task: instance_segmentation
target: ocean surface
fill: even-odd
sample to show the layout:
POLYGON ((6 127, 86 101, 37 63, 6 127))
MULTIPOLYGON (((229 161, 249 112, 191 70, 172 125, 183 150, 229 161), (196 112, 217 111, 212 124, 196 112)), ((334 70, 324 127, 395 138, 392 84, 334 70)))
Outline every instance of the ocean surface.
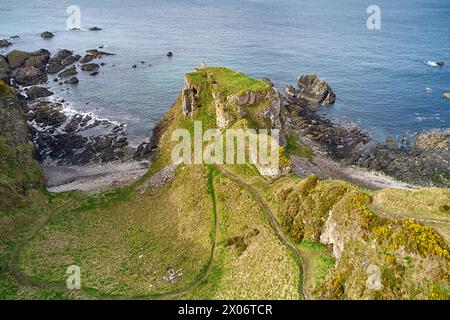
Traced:
POLYGON ((10 40, 15 44, 1 53, 14 49, 31 50, 46 48, 53 52, 60 48, 68 48, 82 55, 85 50, 104 45, 104 50, 117 54, 100 60, 107 63, 96 78, 81 74, 79 86, 58 86, 49 81, 57 96, 69 100, 73 109, 128 124, 130 139, 137 142, 145 138, 155 124, 174 102, 183 85, 183 75, 206 60, 209 66, 225 66, 245 73, 253 77, 270 77, 280 90, 286 84, 294 83, 300 74, 315 73, 327 80, 337 95, 336 105, 321 110, 334 120, 357 122, 377 139, 382 139, 386 136, 437 128, 450 128, 450 100, 443 96, 443 92, 450 92, 450 0, 348 0, 344 1, 256 0, 173 1, 169 0, 103 0, 51 0, 5 1, 0 1, 0 39, 16 35, 21 38, 10 40), (78 5, 81 10, 81 29, 98 26, 104 29, 98 32, 84 30, 68 31, 66 22, 69 16, 66 10, 69 5, 78 5), (381 30, 369 30, 366 25, 368 5, 377 4, 381 10, 381 30), (424 64, 425 60, 442 60, 447 63, 441 69, 424 64), (49 40, 40 39, 39 33, 47 30, 53 32, 55 37, 49 40), (165 57, 168 51, 175 53, 172 58, 165 57))

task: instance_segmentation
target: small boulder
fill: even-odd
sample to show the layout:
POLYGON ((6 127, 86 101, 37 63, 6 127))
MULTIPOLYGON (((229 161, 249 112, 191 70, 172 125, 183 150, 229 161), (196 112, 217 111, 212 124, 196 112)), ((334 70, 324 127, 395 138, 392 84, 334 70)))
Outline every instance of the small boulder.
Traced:
POLYGON ((6 39, 0 39, 0 48, 7 47, 12 45, 13 44, 6 39))
POLYGON ((78 73, 76 69, 75 65, 72 65, 71 67, 63 71, 59 74, 59 77, 64 78, 65 78, 69 77, 74 76, 78 73))
POLYGON ((48 89, 43 87, 33 86, 34 87, 27 88, 25 91, 26 94, 29 99, 34 100, 40 98, 47 97, 53 95, 53 92, 49 91, 48 89))
POLYGON ((69 84, 77 84, 79 83, 79 79, 75 76, 72 77, 64 82, 64 83, 69 84))
POLYGON ((40 36, 45 39, 49 39, 54 37, 54 34, 48 31, 44 31, 46 32, 42 32, 40 36))
POLYGON ((87 63, 89 64, 85 64, 81 65, 81 70, 83 71, 92 72, 98 70, 100 67, 100 65, 95 63, 87 63))

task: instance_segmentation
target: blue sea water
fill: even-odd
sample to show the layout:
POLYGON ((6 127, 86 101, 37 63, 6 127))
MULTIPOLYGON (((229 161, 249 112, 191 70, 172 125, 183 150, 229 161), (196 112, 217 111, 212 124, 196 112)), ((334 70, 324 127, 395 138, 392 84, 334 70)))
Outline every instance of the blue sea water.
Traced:
POLYGON ((337 96, 336 105, 322 109, 329 117, 342 121, 355 121, 380 140, 385 136, 437 128, 448 128, 450 121, 450 100, 443 97, 443 92, 450 92, 450 0, 347 0, 343 1, 321 0, 308 1, 298 0, 194 0, 190 1, 174 0, 108 0, 52 0, 4 1, 0 3, 0 38, 19 35, 12 46, 1 53, 14 49, 31 50, 46 48, 53 52, 60 48, 68 48, 81 54, 86 50, 105 44, 105 50, 117 54, 103 59, 107 64, 96 78, 81 74, 79 85, 70 89, 56 86, 55 93, 72 103, 72 107, 78 110, 92 112, 101 117, 126 123, 131 138, 137 141, 147 136, 155 123, 167 110, 175 100, 183 84, 183 75, 207 59, 209 66, 224 66, 241 71, 253 77, 270 77, 278 88, 294 82, 301 74, 315 73, 329 81, 337 96), (82 28, 98 26, 104 29, 99 32, 66 30, 67 8, 70 4, 80 6, 82 28), (369 30, 366 25, 368 5, 377 4, 381 10, 381 30, 369 30), (448 63, 440 69, 424 65, 424 60, 443 60, 448 63), (47 29, 56 35, 50 40, 40 39, 39 34, 47 29), (174 57, 167 58, 166 51, 174 51, 174 57), (141 60, 151 64, 140 65, 141 60))

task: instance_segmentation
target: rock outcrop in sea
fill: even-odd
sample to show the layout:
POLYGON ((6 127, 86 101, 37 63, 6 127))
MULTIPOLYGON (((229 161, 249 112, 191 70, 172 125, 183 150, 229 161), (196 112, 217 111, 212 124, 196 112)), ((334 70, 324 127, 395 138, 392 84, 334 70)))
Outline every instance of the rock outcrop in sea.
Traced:
POLYGON ((299 91, 292 86, 285 86, 285 92, 286 96, 289 101, 295 103, 302 103, 302 101, 312 105, 316 104, 319 105, 329 105, 334 103, 336 99, 336 96, 326 81, 320 79, 315 75, 302 75, 298 81, 299 91))
POLYGON ((54 37, 54 34, 48 31, 44 31, 46 32, 42 32, 40 36, 45 39, 49 39, 54 37))

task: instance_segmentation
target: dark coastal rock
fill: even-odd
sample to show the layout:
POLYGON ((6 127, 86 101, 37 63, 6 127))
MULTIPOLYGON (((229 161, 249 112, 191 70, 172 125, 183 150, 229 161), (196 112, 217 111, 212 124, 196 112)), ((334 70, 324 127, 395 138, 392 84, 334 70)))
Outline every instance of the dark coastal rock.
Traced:
POLYGON ((59 74, 59 77, 64 78, 65 78, 77 75, 78 73, 76 69, 75 65, 72 65, 72 66, 63 71, 59 74))
POLYGON ((38 102, 31 105, 28 120, 34 122, 33 131, 33 136, 37 149, 40 161, 50 162, 59 165, 81 165, 131 159, 134 153, 134 149, 129 146, 124 127, 117 125, 106 120, 97 120, 88 114, 75 113, 74 115, 65 115, 62 104, 51 102, 38 102))
POLYGON ((80 59, 80 63, 84 64, 87 63, 91 62, 94 58, 94 56, 89 54, 87 54, 80 59))
POLYGON ((46 73, 39 69, 33 66, 25 66, 23 67, 18 69, 14 76, 15 81, 20 85, 25 86, 29 86, 47 82, 48 78, 46 73))
POLYGON ((46 50, 42 49, 35 52, 30 53, 16 50, 11 52, 7 55, 7 60, 12 71, 13 69, 12 76, 15 80, 17 84, 24 86, 28 86, 35 85, 46 82, 48 79, 45 70, 47 62, 49 59, 50 53, 46 50))
POLYGON ((173 52, 169 51, 167 54, 167 57, 172 57, 173 56, 173 52))
POLYGON ((40 36, 45 39, 49 39, 54 37, 54 34, 48 31, 44 31, 46 32, 42 32, 40 36))
POLYGON ((7 47, 12 45, 13 44, 6 39, 0 39, 0 48, 7 47))
MULTIPOLYGON (((74 85, 74 84, 78 84, 79 83, 79 79, 75 76, 72 76, 72 77, 65 81, 64 83, 74 85)), ((61 82, 60 84, 62 84, 61 82)))
POLYGON ((58 51, 58 53, 50 59, 48 64, 47 71, 50 75, 51 74, 57 73, 61 71, 67 66, 74 63, 79 60, 80 60, 81 56, 79 55, 73 55, 73 52, 69 50, 65 49, 58 51))
POLYGON ((47 97, 53 95, 53 92, 49 91, 48 89, 43 87, 33 86, 34 87, 27 88, 25 91, 25 92, 27 96, 30 100, 35 100, 35 99, 47 97))
POLYGON ((91 72, 98 70, 100 67, 100 65, 96 63, 87 63, 89 64, 85 64, 81 65, 81 69, 82 71, 91 72))
POLYGON ((348 162, 352 164, 373 170, 381 171, 391 176, 403 181, 422 186, 450 187, 450 144, 450 130, 434 131, 427 132, 414 136, 406 136, 396 139, 388 138, 386 143, 378 143, 366 149, 362 149, 353 153, 348 162))
POLYGON ((137 65, 132 65, 132 68, 137 68, 137 65))
POLYGON ((99 74, 99 72, 97 71, 93 71, 95 72, 90 73, 90 76, 95 76, 99 74))
POLYGON ((346 159, 357 149, 366 144, 371 140, 370 136, 356 125, 352 123, 345 124, 333 122, 318 113, 318 104, 331 103, 335 98, 334 93, 325 81, 320 80, 314 75, 300 77, 299 84, 303 85, 300 90, 290 85, 285 86, 284 91, 285 95, 284 100, 284 105, 287 111, 285 115, 285 129, 298 131, 303 135, 323 146, 331 158, 338 160, 346 159))
POLYGON ((321 144, 328 153, 330 157, 336 160, 341 160, 345 159, 354 152, 354 150, 366 144, 371 140, 370 136, 356 125, 352 123, 342 124, 333 122, 325 118, 318 114, 316 109, 301 105, 293 104, 288 102, 286 108, 291 123, 294 129, 299 131, 308 138, 321 144))
POLYGON ((325 80, 321 80, 315 75, 304 75, 300 77, 298 82, 300 89, 300 97, 314 103, 325 105, 333 104, 336 98, 335 94, 325 80))
POLYGON ((100 31, 103 29, 96 26, 95 26, 88 29, 91 31, 100 31))
POLYGON ((100 58, 101 58, 104 56, 109 56, 114 55, 114 54, 103 51, 102 51, 95 49, 90 49, 92 50, 87 50, 87 54, 81 58, 80 63, 88 63, 95 59, 100 58))
POLYGON ((25 62, 27 59, 31 57, 31 53, 23 51, 15 50, 12 51, 6 55, 6 59, 11 69, 15 69, 22 66, 25 62))
POLYGON ((31 56, 25 61, 24 66, 35 67, 42 71, 45 71, 47 63, 48 63, 50 56, 50 52, 44 49, 42 49, 35 52, 31 53, 31 56))
POLYGON ((0 80, 4 81, 5 83, 9 83, 9 79, 10 73, 11 71, 7 62, 4 56, 0 55, 0 80))
POLYGON ((95 49, 91 49, 86 51, 87 53, 92 55, 97 58, 97 57, 106 56, 110 56, 114 55, 113 53, 109 53, 109 52, 102 51, 95 49))

